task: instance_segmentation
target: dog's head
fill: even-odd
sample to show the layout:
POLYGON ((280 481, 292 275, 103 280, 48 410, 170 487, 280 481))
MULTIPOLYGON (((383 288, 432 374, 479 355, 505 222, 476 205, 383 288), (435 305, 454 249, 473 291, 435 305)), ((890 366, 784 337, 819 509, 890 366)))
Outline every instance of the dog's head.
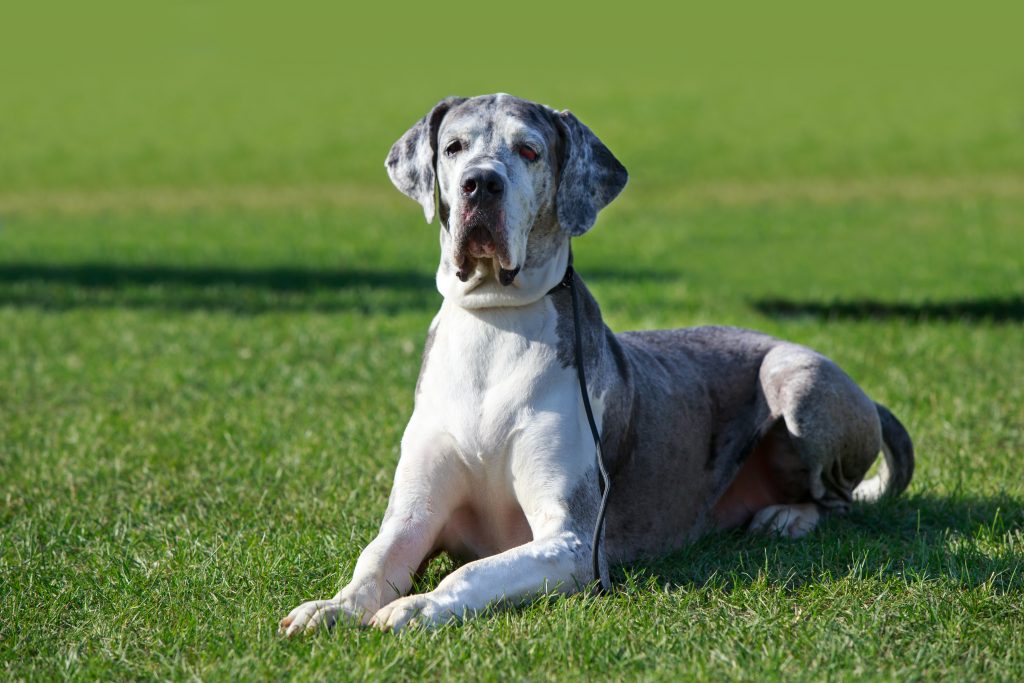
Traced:
POLYGON ((428 222, 434 221, 436 184, 441 222, 442 257, 437 280, 443 294, 463 298, 471 291, 491 294, 480 298, 479 305, 520 302, 538 297, 560 279, 557 260, 564 271, 569 237, 581 235, 592 227, 599 211, 616 197, 627 181, 626 170, 598 138, 569 111, 560 112, 535 103, 502 94, 468 98, 448 98, 440 102, 395 143, 386 160, 388 175, 399 190, 421 204, 428 222))

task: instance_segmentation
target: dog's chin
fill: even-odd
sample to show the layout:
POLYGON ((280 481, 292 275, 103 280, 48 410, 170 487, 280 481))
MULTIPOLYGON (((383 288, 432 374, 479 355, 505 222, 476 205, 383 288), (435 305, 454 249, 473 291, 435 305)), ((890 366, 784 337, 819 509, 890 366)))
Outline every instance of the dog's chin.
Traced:
POLYGON ((453 259, 456 277, 464 283, 480 284, 493 275, 499 284, 506 287, 512 285, 522 267, 514 262, 509 252, 507 240, 501 228, 495 228, 485 222, 479 222, 459 231, 460 237, 457 241, 453 259))
POLYGON ((461 271, 443 268, 439 269, 437 281, 439 291, 449 301, 463 308, 475 309, 523 305, 523 278, 519 276, 509 279, 506 274, 505 279, 510 284, 503 284, 502 278, 504 271, 495 258, 469 258, 461 271))
POLYGON ((503 287, 509 287, 514 283, 521 269, 518 265, 510 268, 503 265, 499 257, 476 253, 472 253, 465 256, 460 267, 455 270, 455 276, 466 285, 466 291, 488 284, 495 283, 503 287))
POLYGON ((483 254, 478 251, 471 251, 462 257, 461 267, 444 267, 439 270, 438 279, 439 290, 447 298, 467 308, 482 308, 498 306, 518 305, 522 303, 523 285, 520 267, 506 268, 496 254, 490 255, 483 254))
POLYGON ((505 275, 507 285, 502 282, 503 269, 498 259, 468 257, 473 260, 464 262, 464 279, 457 274, 451 254, 445 253, 438 268, 436 282, 438 290, 447 302, 466 309, 477 309, 528 305, 540 299, 558 283, 564 275, 568 258, 568 240, 541 263, 522 272, 518 268, 505 275))

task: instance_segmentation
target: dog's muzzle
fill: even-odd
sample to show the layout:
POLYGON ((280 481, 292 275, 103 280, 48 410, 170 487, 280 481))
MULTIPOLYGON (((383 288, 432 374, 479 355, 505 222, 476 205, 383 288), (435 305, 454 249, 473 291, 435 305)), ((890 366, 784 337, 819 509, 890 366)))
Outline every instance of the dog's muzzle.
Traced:
POLYGON ((462 209, 460 213, 458 224, 463 227, 454 231, 455 241, 454 259, 459 279, 465 283, 475 270, 480 260, 489 259, 496 261, 499 282, 505 286, 512 284, 521 267, 513 265, 506 238, 502 205, 505 193, 505 179, 499 172, 486 166, 476 166, 467 169, 462 176, 459 188, 462 209))
POLYGON ((492 259, 497 267, 499 282, 505 286, 511 285, 520 271, 520 266, 513 266, 502 224, 504 219, 500 211, 470 210, 469 209, 462 222, 468 227, 455 231, 455 246, 453 257, 457 269, 456 274, 462 282, 466 282, 477 267, 479 261, 492 259))

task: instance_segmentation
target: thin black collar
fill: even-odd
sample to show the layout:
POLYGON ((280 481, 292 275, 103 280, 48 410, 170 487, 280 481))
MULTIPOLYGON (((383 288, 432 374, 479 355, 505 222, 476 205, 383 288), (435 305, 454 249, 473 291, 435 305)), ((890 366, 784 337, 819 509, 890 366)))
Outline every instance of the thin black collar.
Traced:
POLYGON ((560 282, 547 292, 547 296, 553 294, 562 289, 570 288, 573 284, 574 272, 571 260, 568 264, 564 275, 560 282))
POLYGON ((570 249, 565 272, 561 281, 549 290, 546 294, 551 295, 562 289, 567 289, 572 287, 574 277, 573 260, 573 254, 571 248, 570 249))

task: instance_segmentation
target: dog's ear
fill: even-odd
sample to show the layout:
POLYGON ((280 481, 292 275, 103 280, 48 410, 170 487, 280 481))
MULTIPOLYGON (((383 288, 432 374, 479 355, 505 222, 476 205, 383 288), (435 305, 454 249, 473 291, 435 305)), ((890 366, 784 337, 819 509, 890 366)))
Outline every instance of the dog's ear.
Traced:
POLYGON ((386 166, 389 177, 397 189, 422 205, 427 223, 433 222, 435 210, 435 175, 438 131, 445 116, 449 110, 468 99, 461 97, 448 97, 434 106, 432 110, 409 129, 392 147, 386 159, 386 166))
POLYGON ((579 236, 588 231, 595 223, 598 212, 612 201, 626 185, 628 174, 625 168, 587 126, 581 123, 570 111, 554 112, 554 118, 560 133, 563 151, 559 183, 556 196, 557 214, 560 225, 573 236, 579 236))

